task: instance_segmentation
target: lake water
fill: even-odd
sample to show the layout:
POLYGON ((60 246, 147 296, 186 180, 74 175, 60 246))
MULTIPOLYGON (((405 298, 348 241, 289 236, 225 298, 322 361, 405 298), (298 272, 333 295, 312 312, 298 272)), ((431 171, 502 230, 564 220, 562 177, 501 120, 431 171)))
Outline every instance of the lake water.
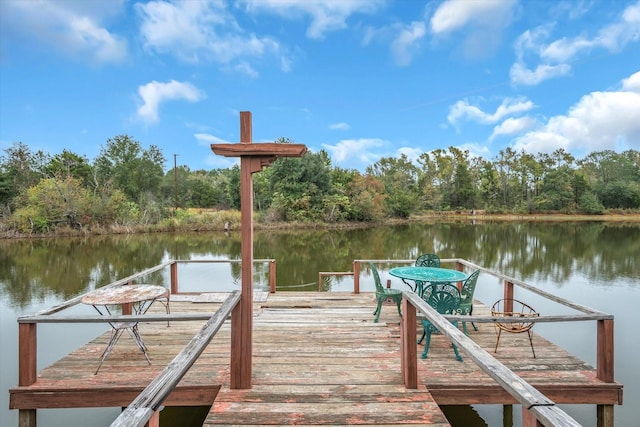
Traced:
MULTIPOLYGON (((265 232, 256 230, 254 238, 254 259, 276 259, 278 290, 317 290, 318 271, 351 271, 353 259, 414 259, 423 252, 435 252, 442 258, 461 258, 525 281, 554 294, 589 307, 615 315, 615 378, 624 384, 624 405, 615 407, 615 426, 635 427, 640 416, 640 371, 635 364, 640 347, 634 314, 640 303, 640 224, 587 222, 567 223, 464 223, 416 224, 352 230, 265 232)), ((171 259, 240 259, 240 237, 238 232, 227 235, 221 233, 167 234, 38 240, 0 240, 0 426, 17 426, 17 411, 8 411, 8 389, 17 384, 17 317, 44 309, 92 289, 171 259)), ((38 327, 39 369, 50 364, 105 330, 103 325, 47 325, 38 327)), ((548 324, 536 325, 535 331, 594 365, 595 361, 595 322, 563 323, 561 328, 548 324)), ((218 266, 212 283, 212 272, 195 263, 180 269, 181 290, 204 291, 229 291, 240 287, 240 268, 225 263, 218 266)), ((57 427, 75 425, 108 426, 119 413, 119 409, 38 410, 38 427, 57 427)), ((503 426, 501 405, 475 405, 471 407, 446 409, 454 427, 503 426)), ((475 296, 487 305, 502 297, 502 285, 496 278, 481 274, 475 296)), ((585 426, 595 426, 595 406, 567 405, 562 408, 585 426)), ((565 311, 532 295, 526 300, 540 312, 558 314, 565 311)), ((327 286, 336 291, 352 290, 352 277, 330 279, 327 286)), ((256 289, 268 290, 268 268, 256 265, 256 289)), ((361 291, 373 290, 373 282, 368 276, 361 279, 361 291)), ((77 306, 72 313, 93 314, 90 307, 77 306)), ((520 425, 520 407, 514 406, 514 426, 520 425)), ((166 274, 153 279, 166 284, 166 274)))

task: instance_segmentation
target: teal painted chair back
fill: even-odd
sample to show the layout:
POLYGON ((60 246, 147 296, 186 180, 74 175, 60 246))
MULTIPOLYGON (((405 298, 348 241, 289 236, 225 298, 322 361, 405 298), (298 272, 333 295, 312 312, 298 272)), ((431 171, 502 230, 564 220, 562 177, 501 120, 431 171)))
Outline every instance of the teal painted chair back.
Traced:
POLYGON ((372 273, 374 280, 377 294, 379 292, 384 292, 385 288, 382 284, 380 276, 378 271, 374 264, 371 262, 369 262, 372 273))
POLYGON ((401 311, 402 291, 398 289, 383 287, 378 270, 372 262, 369 262, 376 288, 376 293, 377 307, 374 313, 375 317, 374 322, 378 323, 382 305, 387 299, 391 298, 394 303, 396 304, 399 315, 401 316, 401 311))
MULTIPOLYGON (((433 283, 425 288, 422 299, 439 313, 444 315, 457 313, 460 307, 461 297, 457 287, 448 283, 433 283)), ((424 329, 423 334, 418 343, 419 343, 426 337, 425 348, 422 354, 422 359, 427 358, 430 342, 432 332, 437 331, 437 329, 428 319, 422 319, 422 324, 424 329)), ((457 360, 462 362, 462 359, 458 352, 457 348, 452 342, 452 346, 457 360)), ((457 321, 450 322, 457 327, 458 323, 457 321)))
POLYGON ((415 264, 416 267, 440 267, 441 265, 439 255, 429 253, 421 255, 416 259, 415 264))
MULTIPOLYGON (((475 270, 468 278, 463 284, 460 294, 461 294, 461 300, 459 313, 465 315, 472 315, 473 309, 473 300, 479 274, 481 270, 475 270)), ((466 322, 463 322, 463 330, 466 335, 468 335, 466 326, 466 322)), ((473 328, 477 331, 478 329, 476 325, 472 322, 473 328)))
POLYGON ((423 300, 435 309, 439 314, 453 314, 459 309, 461 301, 461 296, 456 286, 448 283, 436 283, 429 285, 423 294, 423 300))

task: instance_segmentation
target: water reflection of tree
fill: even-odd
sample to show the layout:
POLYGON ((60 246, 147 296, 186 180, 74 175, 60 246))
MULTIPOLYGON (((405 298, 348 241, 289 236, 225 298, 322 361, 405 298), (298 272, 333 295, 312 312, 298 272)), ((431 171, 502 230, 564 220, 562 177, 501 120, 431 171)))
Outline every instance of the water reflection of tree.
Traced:
MULTIPOLYGON (((319 271, 352 271, 354 259, 414 259, 422 252, 436 252, 443 258, 462 258, 526 281, 536 282, 540 280, 565 283, 576 271, 593 281, 609 281, 617 277, 639 279, 640 226, 636 224, 513 222, 471 224, 463 223, 415 224, 342 230, 257 231, 254 235, 254 259, 275 259, 277 263, 277 282, 279 290, 316 290, 319 271)), ((172 259, 186 260, 200 258, 241 259, 240 234, 207 233, 157 234, 99 237, 80 239, 62 238, 42 240, 0 240, 0 285, 14 305, 23 306, 51 295, 67 299, 94 287, 98 287, 172 259)), ((269 265, 255 264, 255 282, 265 287, 269 279, 269 265)), ((144 278, 145 282, 166 285, 167 273, 159 272, 144 278)), ((235 284, 241 281, 241 267, 240 263, 231 265, 231 274, 235 284)))

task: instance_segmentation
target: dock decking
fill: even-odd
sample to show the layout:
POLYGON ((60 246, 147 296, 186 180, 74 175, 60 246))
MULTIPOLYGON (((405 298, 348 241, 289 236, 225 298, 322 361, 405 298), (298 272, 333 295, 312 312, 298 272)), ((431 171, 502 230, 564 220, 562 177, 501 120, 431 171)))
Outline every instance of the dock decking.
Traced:
MULTIPOLYGON (((416 390, 405 389, 400 368, 400 323, 394 306, 383 306, 380 323, 373 323, 374 297, 373 293, 279 292, 274 294, 258 293, 254 295, 252 388, 247 390, 229 390, 230 327, 227 322, 166 402, 164 406, 190 406, 213 405, 204 422, 204 426, 233 425, 387 425, 414 424, 440 426, 450 425, 437 405, 500 404, 516 403, 514 399, 461 352, 465 361, 457 363, 446 337, 433 335, 428 359, 418 361, 420 387, 416 390)), ((34 385, 12 388, 10 406, 15 409, 63 407, 126 406, 177 354, 204 322, 200 321, 176 322, 167 327, 165 323, 140 324, 140 329, 152 362, 150 367, 129 336, 122 338, 97 375, 93 374, 109 337, 106 333, 41 371, 34 385)), ((496 358, 557 403, 582 404, 622 404, 622 384, 598 381, 594 368, 537 335, 533 338, 537 358, 533 358, 526 334, 503 334, 496 358)), ((171 313, 213 312, 222 299, 213 294, 199 295, 172 294, 171 313)), ((478 332, 469 327, 471 339, 492 353, 496 336, 492 325, 482 323, 478 332)), ((473 311, 478 315, 488 314, 487 307, 478 304, 473 311)), ((160 312, 165 309, 159 305, 155 309, 160 312)))

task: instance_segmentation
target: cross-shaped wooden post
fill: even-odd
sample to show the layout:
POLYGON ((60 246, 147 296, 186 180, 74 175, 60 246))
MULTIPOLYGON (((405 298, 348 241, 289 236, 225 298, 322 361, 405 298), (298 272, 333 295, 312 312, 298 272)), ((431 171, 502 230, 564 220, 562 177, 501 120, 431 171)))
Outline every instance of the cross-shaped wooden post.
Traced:
POLYGON ((240 304, 232 312, 231 335, 231 360, 230 389, 246 389, 251 387, 252 367, 252 319, 253 297, 253 187, 252 174, 260 171, 271 164, 278 157, 301 157, 308 151, 304 144, 252 143, 252 119, 251 112, 240 112, 240 144, 211 144, 211 149, 215 154, 227 157, 240 157, 241 175, 241 256, 242 260, 241 269, 242 280, 240 304))

